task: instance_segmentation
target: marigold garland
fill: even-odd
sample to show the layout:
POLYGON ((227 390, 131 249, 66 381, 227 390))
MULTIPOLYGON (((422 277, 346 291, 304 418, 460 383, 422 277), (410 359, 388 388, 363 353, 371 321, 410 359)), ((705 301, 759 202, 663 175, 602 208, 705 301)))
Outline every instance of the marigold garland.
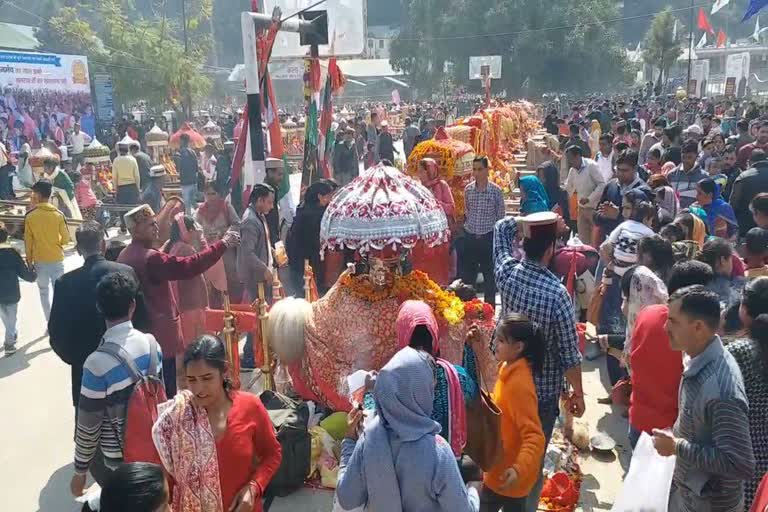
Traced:
POLYGON ((394 284, 391 289, 377 289, 370 281, 367 276, 357 276, 347 273, 340 278, 340 285, 346 288, 354 297, 371 302, 378 302, 385 299, 396 298, 402 302, 410 299, 423 301, 429 305, 438 317, 445 319, 449 324, 454 325, 460 323, 464 318, 464 304, 454 293, 443 290, 422 271, 415 270, 404 276, 396 277, 394 284))

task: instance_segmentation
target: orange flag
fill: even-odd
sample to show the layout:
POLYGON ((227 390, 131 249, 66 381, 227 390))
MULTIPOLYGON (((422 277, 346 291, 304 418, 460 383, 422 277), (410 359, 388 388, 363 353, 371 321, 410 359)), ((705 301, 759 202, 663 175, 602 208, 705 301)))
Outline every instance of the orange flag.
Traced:
POLYGON ((719 48, 724 48, 726 45, 727 40, 727 36, 725 32, 721 30, 719 30, 717 36, 716 43, 716 47, 719 48))

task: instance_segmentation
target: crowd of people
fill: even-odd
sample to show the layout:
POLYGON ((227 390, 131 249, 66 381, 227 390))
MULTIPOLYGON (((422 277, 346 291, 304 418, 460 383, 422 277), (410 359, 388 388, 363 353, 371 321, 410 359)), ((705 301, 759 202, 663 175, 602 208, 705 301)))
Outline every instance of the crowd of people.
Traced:
MULTIPOLYGON (((464 195, 465 215, 459 219, 451 190, 430 157, 418 163, 418 178, 444 211, 452 236, 444 285, 458 278, 467 301, 478 291, 497 312, 490 336, 474 326, 467 334, 467 350, 460 366, 441 358, 437 313, 422 301, 401 304, 396 323, 398 353, 370 379, 365 407, 350 410, 340 454, 336 499, 342 509, 536 511, 544 483, 541 468, 562 407, 567 416, 581 417, 587 408, 582 381, 582 358, 604 357, 611 402, 627 406, 628 438, 633 449, 644 434, 651 437, 658 455, 677 457, 668 510, 746 510, 768 498, 758 490, 768 466, 768 358, 768 124, 757 104, 636 97, 612 101, 594 98, 546 107, 543 123, 550 136, 546 160, 516 179, 520 214, 508 215, 508 198, 492 178, 489 159, 477 157, 464 195), (499 453, 486 467, 464 466, 465 422, 482 386, 473 352, 491 351, 500 364, 492 398, 501 412, 499 453), (581 322, 596 325, 595 343, 581 346, 581 322), (624 405, 615 389, 629 390, 624 405), (370 408, 377 414, 362 427, 370 408)), ((72 400, 76 411, 73 495, 83 495, 89 473, 102 488, 100 505, 90 499, 86 509, 110 511, 218 510, 257 511, 281 462, 281 445, 260 398, 232 388, 232 372, 223 341, 207 333, 204 310, 221 306, 225 289, 232 301, 249 303, 280 284, 290 294, 304 297, 304 262, 308 260, 317 274, 320 296, 330 286, 322 278, 326 262, 320 258, 320 223, 333 195, 371 165, 396 161, 394 139, 403 138, 404 157, 445 122, 446 106, 428 104, 409 112, 402 134, 393 135, 376 109, 337 118, 332 179, 320 180, 302 191, 299 207, 293 207, 283 160, 267 159, 265 180, 244 191, 230 188, 232 143, 197 153, 184 135, 174 156, 183 197, 165 200, 161 190, 165 171, 142 150, 143 135, 128 118, 119 129, 136 140, 120 139, 111 165, 117 203, 137 206, 122 217, 131 238, 129 245, 106 241, 102 224, 86 219, 75 233, 75 245, 84 262, 80 268, 64 273, 64 248, 71 240, 63 209, 82 208, 89 194, 53 162, 46 163, 44 178, 31 185, 34 207, 25 219, 25 258, 7 244, 9 233, 0 225, 0 315, 5 326, 5 355, 16 352, 19 279, 37 282, 53 350, 71 369, 72 400), (146 393, 154 381, 166 399, 138 446, 156 454, 145 461, 132 460, 137 423, 128 421, 136 395, 146 393)), ((249 338, 240 360, 241 372, 256 367, 254 340, 249 338)), ((82 117, 71 126, 76 137, 82 129, 82 117)))

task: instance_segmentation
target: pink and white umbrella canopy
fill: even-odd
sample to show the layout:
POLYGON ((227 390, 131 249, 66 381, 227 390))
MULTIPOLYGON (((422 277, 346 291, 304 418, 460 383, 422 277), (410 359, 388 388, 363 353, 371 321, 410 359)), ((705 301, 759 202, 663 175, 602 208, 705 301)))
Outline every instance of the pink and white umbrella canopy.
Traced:
POLYGON ((368 170, 349 184, 338 191, 328 206, 322 220, 320 234, 321 250, 346 248, 365 252, 384 249, 386 246, 412 248, 421 240, 430 248, 449 241, 449 231, 446 216, 431 192, 418 181, 402 173, 395 168, 380 165, 368 170))

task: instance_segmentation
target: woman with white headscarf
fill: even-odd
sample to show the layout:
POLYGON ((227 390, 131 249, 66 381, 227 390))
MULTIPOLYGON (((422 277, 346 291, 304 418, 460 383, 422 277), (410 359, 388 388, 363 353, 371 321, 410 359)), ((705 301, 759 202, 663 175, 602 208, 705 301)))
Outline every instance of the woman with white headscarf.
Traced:
POLYGON ((346 510, 362 507, 374 511, 400 512, 414 510, 426 512, 477 512, 479 508, 479 497, 476 489, 465 487, 449 443, 439 436, 441 426, 431 418, 434 396, 434 377, 436 364, 433 358, 425 352, 406 347, 398 352, 378 375, 373 392, 378 412, 358 440, 357 429, 363 413, 357 410, 350 413, 350 427, 342 444, 337 490, 338 503, 346 510))

